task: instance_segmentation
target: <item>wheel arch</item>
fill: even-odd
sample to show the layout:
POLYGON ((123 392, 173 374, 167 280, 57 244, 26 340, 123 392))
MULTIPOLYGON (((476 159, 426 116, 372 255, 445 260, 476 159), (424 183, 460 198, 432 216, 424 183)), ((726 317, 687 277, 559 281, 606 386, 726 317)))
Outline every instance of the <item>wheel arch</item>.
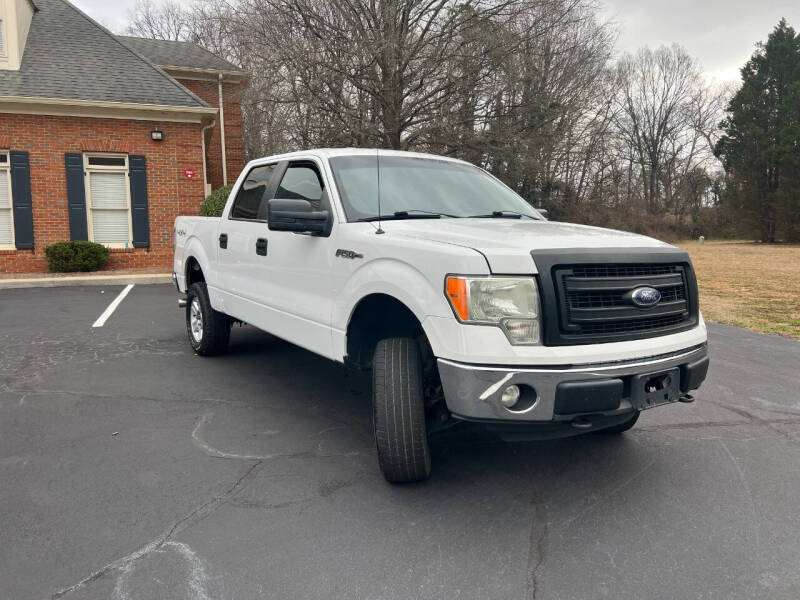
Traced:
POLYGON ((391 294, 376 292, 363 296, 354 306, 349 316, 346 332, 346 362, 360 368, 370 368, 377 343, 380 339, 392 337, 405 337, 418 339, 424 357, 432 356, 430 344, 422 321, 408 305, 391 294))
POLYGON ((184 266, 185 284, 187 288, 194 283, 200 281, 210 283, 212 279, 211 266, 207 255, 199 238, 193 235, 187 240, 184 252, 184 266))
POLYGON ((190 256, 186 259, 185 266, 185 275, 186 287, 187 289, 193 284, 197 282, 204 282, 206 281, 204 272, 198 260, 194 256, 190 256))

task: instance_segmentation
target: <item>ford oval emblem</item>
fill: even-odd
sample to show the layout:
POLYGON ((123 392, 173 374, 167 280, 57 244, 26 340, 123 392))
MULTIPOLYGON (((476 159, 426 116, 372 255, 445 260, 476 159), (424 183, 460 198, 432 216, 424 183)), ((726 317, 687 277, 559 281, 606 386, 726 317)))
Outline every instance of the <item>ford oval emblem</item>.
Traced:
POLYGON ((631 299, 634 304, 641 307, 651 307, 657 304, 662 298, 660 291, 652 287, 647 286, 645 287, 640 287, 633 290, 631 294, 631 299))

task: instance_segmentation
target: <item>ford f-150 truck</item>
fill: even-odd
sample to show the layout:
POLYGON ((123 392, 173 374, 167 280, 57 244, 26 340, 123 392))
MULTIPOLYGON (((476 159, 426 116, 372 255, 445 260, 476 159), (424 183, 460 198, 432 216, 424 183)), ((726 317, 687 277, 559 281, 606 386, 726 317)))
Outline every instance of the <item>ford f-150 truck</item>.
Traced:
POLYGON ((468 162, 430 155, 370 149, 328 149, 292 153, 251 161, 237 179, 221 217, 179 217, 175 223, 174 279, 182 297, 190 346, 201 356, 224 352, 233 322, 247 323, 329 359, 372 372, 373 423, 379 467, 388 482, 416 481, 430 476, 429 436, 466 421, 481 422, 505 438, 552 438, 597 431, 620 433, 634 426, 642 409, 689 400, 706 376, 708 365, 706 326, 698 309, 698 290, 691 262, 685 251, 651 238, 623 232, 551 221, 493 176, 468 162))

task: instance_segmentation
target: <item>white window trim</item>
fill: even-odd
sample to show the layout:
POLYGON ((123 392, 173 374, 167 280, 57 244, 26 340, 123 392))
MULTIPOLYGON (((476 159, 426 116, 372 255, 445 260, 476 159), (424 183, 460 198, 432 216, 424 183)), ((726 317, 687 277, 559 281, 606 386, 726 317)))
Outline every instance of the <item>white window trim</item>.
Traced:
POLYGON ((10 213, 11 243, 9 244, 4 244, 0 243, 0 250, 5 250, 16 249, 15 238, 15 230, 14 223, 12 186, 10 164, 10 151, 6 150, 0 150, 0 155, 3 155, 7 157, 6 163, 0 163, 0 170, 6 171, 8 174, 7 181, 10 213))
POLYGON ((1 10, 0 12, 0 41, 2 41, 2 47, 0 47, 0 58, 4 58, 4 59, 8 57, 8 37, 6 34, 6 21, 3 15, 1 10))
POLYGON ((126 183, 125 187, 128 222, 128 243, 103 243, 104 246, 114 249, 119 248, 132 248, 132 216, 130 190, 129 169, 129 162, 127 154, 110 153, 84 153, 84 181, 87 218, 88 237, 90 241, 94 241, 93 221, 92 219, 94 210, 122 210, 120 209, 96 209, 92 207, 90 178, 92 172, 109 172, 124 173, 126 176, 126 183), (124 166, 90 165, 88 159, 97 157, 106 158, 124 158, 124 166))

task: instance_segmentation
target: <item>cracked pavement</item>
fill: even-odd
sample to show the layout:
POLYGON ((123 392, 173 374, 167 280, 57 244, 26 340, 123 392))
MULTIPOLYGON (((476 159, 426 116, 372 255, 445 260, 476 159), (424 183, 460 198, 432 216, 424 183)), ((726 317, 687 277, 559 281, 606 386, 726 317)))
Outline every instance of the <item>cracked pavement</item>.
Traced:
POLYGON ((136 286, 102 329, 90 326, 122 287, 0 290, 0 595, 8 599, 233 600, 256 598, 350 599, 473 598, 567 599, 800 598, 800 342, 711 324, 711 373, 695 402, 647 411, 632 431, 620 437, 593 435, 552 442, 505 444, 477 430, 455 431, 433 442, 434 474, 427 483, 391 487, 378 472, 370 430, 369 379, 251 328, 234 329, 230 354, 208 360, 191 353, 172 286, 136 286))

